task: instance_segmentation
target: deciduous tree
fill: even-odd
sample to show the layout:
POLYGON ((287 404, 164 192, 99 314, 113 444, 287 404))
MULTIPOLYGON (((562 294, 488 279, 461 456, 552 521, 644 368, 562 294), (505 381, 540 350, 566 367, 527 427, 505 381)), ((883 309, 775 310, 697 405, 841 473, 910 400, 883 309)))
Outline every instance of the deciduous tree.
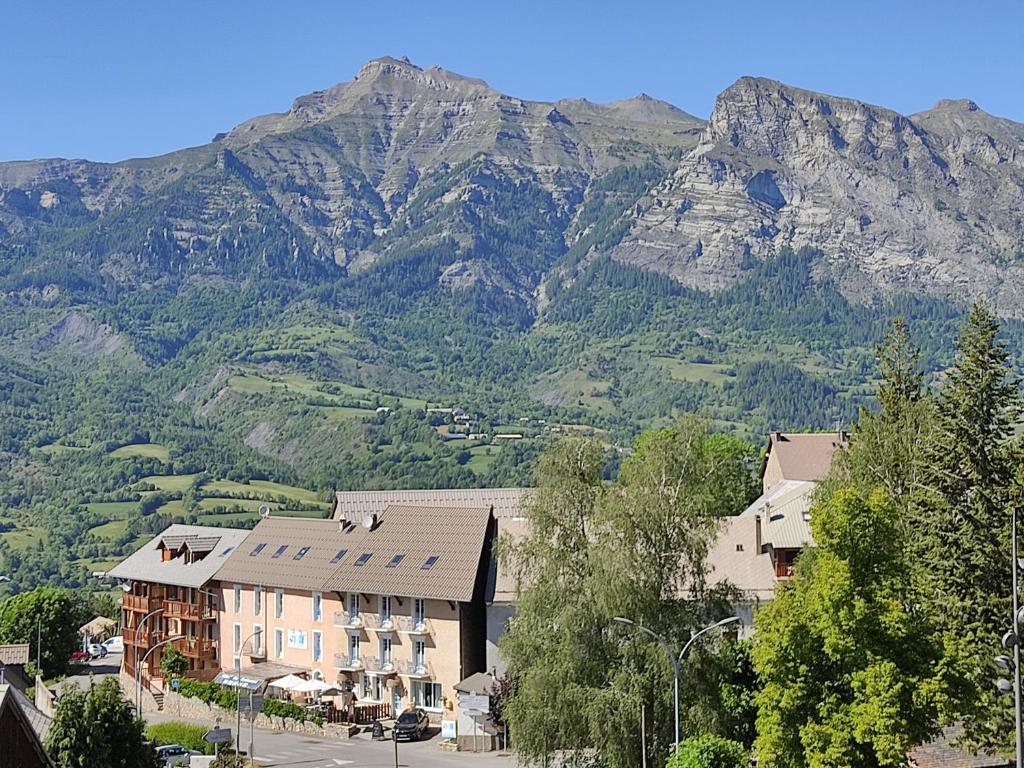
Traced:
POLYGON ((81 601, 67 590, 49 587, 41 587, 28 592, 17 594, 0 602, 0 643, 29 643, 31 656, 34 661, 37 653, 37 641, 41 636, 42 642, 39 655, 43 675, 49 676, 62 672, 66 667, 71 653, 75 651, 81 641, 77 629, 91 617, 81 601))

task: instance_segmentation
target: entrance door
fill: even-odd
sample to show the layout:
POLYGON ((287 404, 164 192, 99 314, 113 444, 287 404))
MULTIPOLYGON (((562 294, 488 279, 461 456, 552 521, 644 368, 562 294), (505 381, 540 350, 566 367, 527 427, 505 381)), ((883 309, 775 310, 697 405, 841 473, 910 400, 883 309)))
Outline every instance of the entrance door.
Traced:
POLYGON ((392 689, 392 713, 395 718, 402 712, 402 700, 401 689, 397 687, 392 689))

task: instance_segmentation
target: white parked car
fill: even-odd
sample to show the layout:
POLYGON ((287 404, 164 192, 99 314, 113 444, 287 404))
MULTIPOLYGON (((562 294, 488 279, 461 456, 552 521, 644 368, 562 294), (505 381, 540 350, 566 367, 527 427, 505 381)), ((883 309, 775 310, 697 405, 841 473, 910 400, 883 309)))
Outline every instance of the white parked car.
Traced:
POLYGON ((105 657, 108 652, 107 648, 103 645, 93 643, 86 648, 91 658, 96 659, 105 657))
POLYGON ((108 653, 123 653, 123 637, 119 635, 107 639, 102 645, 107 649, 108 653))

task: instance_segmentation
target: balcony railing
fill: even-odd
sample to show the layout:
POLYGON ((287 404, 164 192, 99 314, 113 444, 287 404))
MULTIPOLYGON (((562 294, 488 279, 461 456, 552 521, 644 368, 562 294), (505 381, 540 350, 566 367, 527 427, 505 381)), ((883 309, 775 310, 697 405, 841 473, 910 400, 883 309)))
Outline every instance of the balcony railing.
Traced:
POLYGON ((432 668, 428 662, 420 660, 398 660, 398 673, 404 676, 419 678, 433 678, 432 668))
POLYGON ((399 632, 412 635, 431 635, 433 631, 430 621, 423 617, 402 616, 398 618, 398 628, 399 632))
POLYGON ((203 603, 203 605, 181 601, 173 600, 165 600, 163 604, 164 609, 163 616, 191 620, 211 620, 216 618, 216 612, 212 606, 203 603))
POLYGON ((144 628, 141 630, 129 628, 123 628, 122 635, 124 644, 134 646, 145 649, 151 647, 154 642, 154 631, 144 628))
POLYGON ((358 614, 352 614, 347 611, 336 611, 334 614, 334 626, 352 629, 361 629, 363 626, 363 618, 358 614))
POLYGON ((155 597, 149 597, 125 593, 122 596, 122 607, 128 610, 143 612, 148 613, 160 607, 162 602, 161 598, 155 597))
POLYGON ((334 656, 334 667, 343 671, 359 671, 364 670, 363 659, 357 656, 341 653, 336 653, 334 656))
POLYGON ((380 657, 372 656, 363 659, 365 671, 369 673, 375 673, 379 675, 387 675, 397 673, 397 666, 394 659, 385 659, 380 657))
POLYGON ((776 578, 789 578, 794 575, 795 563, 786 563, 776 562, 774 567, 776 578))
POLYGON ((210 660, 216 658, 218 648, 217 641, 197 638, 185 638, 183 640, 173 643, 185 656, 202 660, 210 660))
POLYGON ((396 630, 397 626, 397 617, 393 616, 383 618, 378 615, 371 614, 364 617, 364 625, 368 631, 383 633, 392 632, 396 630))

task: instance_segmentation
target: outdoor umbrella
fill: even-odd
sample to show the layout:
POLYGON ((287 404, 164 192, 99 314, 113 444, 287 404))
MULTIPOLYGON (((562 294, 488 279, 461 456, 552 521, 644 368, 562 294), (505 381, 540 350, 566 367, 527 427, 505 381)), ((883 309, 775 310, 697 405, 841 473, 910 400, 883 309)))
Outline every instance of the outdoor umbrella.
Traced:
POLYGON ((292 691, 309 690, 298 687, 310 681, 306 680, 293 674, 289 674, 281 678, 269 682, 268 686, 292 691))

